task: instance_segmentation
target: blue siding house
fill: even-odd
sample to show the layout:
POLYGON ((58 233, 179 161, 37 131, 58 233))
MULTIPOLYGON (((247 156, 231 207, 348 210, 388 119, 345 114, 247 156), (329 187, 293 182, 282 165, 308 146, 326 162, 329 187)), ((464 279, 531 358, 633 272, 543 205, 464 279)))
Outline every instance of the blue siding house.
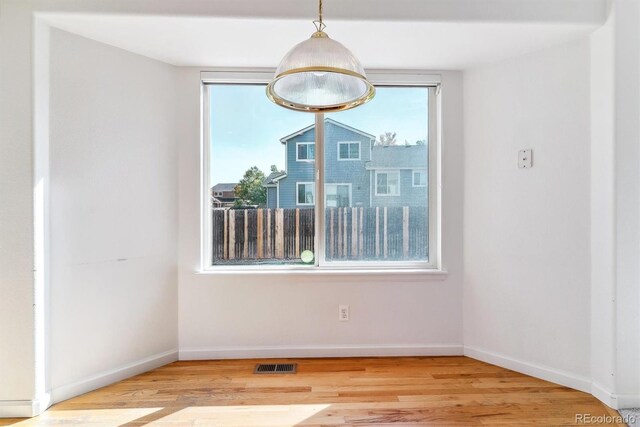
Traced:
MULTIPOLYGON (((325 195, 327 207, 414 206, 426 206, 427 170, 427 145, 379 146, 375 144, 375 136, 326 117, 324 126, 325 140, 325 195)), ((310 207, 315 205, 314 167, 315 163, 315 124, 281 138, 280 142, 286 146, 286 172, 272 172, 262 183, 267 189, 267 208, 280 208, 310 207)))

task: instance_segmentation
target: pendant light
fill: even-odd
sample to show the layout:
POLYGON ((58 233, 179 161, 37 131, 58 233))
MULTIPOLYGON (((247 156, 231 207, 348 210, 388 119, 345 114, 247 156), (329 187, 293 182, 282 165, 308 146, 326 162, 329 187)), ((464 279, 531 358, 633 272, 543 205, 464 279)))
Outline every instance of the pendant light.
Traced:
POLYGON ((292 48, 281 61, 276 71, 274 79, 269 83, 266 90, 268 98, 276 104, 292 110, 319 113, 347 110, 366 103, 375 96, 375 88, 367 79, 364 69, 357 58, 343 45, 329 37, 324 31, 322 0, 319 0, 318 20, 313 22, 316 28, 310 39, 303 41, 292 48))

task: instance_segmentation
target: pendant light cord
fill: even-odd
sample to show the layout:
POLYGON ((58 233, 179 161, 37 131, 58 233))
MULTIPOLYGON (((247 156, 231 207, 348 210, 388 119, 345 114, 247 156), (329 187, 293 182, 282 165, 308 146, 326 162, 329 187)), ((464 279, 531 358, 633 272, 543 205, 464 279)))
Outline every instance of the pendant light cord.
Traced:
POLYGON ((314 25, 316 26, 317 32, 323 32, 324 28, 326 28, 326 26, 323 22, 323 4, 322 0, 319 0, 318 9, 318 20, 313 21, 314 25))

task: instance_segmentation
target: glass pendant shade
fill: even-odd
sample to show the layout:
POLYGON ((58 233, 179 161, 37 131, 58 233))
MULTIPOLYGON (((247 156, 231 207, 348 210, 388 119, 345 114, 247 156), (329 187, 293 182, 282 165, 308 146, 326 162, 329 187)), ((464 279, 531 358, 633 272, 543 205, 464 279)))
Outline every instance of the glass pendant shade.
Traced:
POLYGON ((376 95, 373 85, 367 80, 365 72, 359 61, 348 49, 338 42, 331 39, 322 31, 317 31, 310 38, 294 46, 284 57, 278 67, 274 78, 267 87, 267 96, 278 105, 298 111, 317 112, 326 112, 346 110, 368 102, 376 95))

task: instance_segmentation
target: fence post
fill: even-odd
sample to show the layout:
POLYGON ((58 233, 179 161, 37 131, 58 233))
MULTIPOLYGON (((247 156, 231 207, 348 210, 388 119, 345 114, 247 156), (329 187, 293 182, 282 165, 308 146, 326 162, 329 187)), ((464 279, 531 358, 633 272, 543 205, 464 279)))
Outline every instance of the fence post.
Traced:
POLYGON ((357 213, 358 209, 351 206, 350 212, 351 210, 352 223, 351 232, 352 236, 351 249, 351 255, 355 258, 358 254, 358 217, 357 213))
POLYGON ((404 258, 408 258, 409 252, 409 207, 405 206, 403 209, 403 254, 404 258))
POLYGON ((347 235, 348 225, 348 212, 347 208, 343 208, 343 255, 345 258, 348 257, 348 239, 347 235))
POLYGON ((387 226, 388 220, 387 213, 388 211, 386 205, 383 209, 384 216, 383 233, 383 250, 384 258, 387 258, 388 254, 388 239, 387 226))
POLYGON ((264 258, 263 243, 263 209, 258 209, 257 212, 256 223, 257 221, 257 258, 264 258))
POLYGON ((271 209, 267 209, 266 224, 267 235, 266 250, 266 255, 269 259, 270 258, 272 257, 271 232, 271 209))
POLYGON ((223 259, 228 259, 228 210, 224 210, 223 213, 223 259))
POLYGON ((284 212, 282 208, 275 209, 275 258, 280 259, 284 258, 284 235, 283 231, 284 227, 283 214, 284 212))
POLYGON ((364 209, 365 208, 361 207, 356 209, 360 210, 359 211, 359 252, 360 256, 364 256, 364 252, 363 247, 364 243, 363 234, 363 213, 364 209))
POLYGON ((330 248, 329 246, 330 252, 330 257, 333 258, 335 253, 334 229, 334 208, 330 208, 330 248))
POLYGON ((379 207, 376 207, 375 210, 375 253, 376 257, 380 257, 380 251, 379 220, 379 207))
POLYGON ((248 210, 244 210, 243 212, 244 218, 244 231, 243 252, 243 258, 247 259, 249 254, 248 249, 249 249, 248 228, 248 210))
POLYGON ((229 233, 229 247, 228 251, 229 255, 229 259, 235 259, 235 210, 228 210, 229 214, 229 230, 228 235, 229 233))
POLYGON ((299 208, 296 208, 295 213, 295 256, 296 258, 300 258, 300 213, 299 208))

